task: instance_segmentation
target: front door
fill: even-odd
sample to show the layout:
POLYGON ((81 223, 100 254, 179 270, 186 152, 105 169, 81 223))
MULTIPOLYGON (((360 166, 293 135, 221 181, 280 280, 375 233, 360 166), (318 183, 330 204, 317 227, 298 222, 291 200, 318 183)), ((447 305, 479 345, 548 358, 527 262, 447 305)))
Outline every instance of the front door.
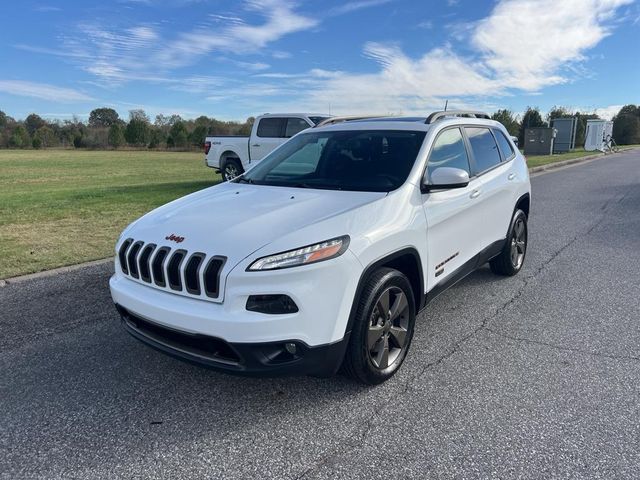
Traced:
MULTIPOLYGON (((480 180, 472 177, 468 187, 429 192, 423 195, 423 205, 428 227, 427 233, 428 257, 428 271, 425 276, 428 290, 448 279, 455 273, 474 267, 475 256, 480 252, 478 240, 479 230, 483 229, 481 212, 478 206, 480 180)), ((427 167, 430 176, 432 172, 441 167, 459 168, 471 173, 469 154, 460 128, 454 127, 441 131, 435 140, 429 156, 427 167)))

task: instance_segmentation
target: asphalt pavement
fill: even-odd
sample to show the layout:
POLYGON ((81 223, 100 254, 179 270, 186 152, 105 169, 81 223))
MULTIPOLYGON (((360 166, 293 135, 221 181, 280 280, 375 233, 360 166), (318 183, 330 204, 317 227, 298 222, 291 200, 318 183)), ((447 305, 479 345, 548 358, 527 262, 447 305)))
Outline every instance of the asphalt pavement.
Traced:
POLYGON ((53 276, 15 283, 0 288, 0 478, 37 478, 425 478, 638 478, 640 467, 640 150, 534 176, 529 249, 523 271, 515 278, 500 278, 484 267, 434 301, 419 317, 411 350, 401 371, 383 386, 365 388, 343 377, 258 379, 229 376, 178 361, 142 345, 123 331, 110 299, 107 283, 112 265, 93 266, 53 276))

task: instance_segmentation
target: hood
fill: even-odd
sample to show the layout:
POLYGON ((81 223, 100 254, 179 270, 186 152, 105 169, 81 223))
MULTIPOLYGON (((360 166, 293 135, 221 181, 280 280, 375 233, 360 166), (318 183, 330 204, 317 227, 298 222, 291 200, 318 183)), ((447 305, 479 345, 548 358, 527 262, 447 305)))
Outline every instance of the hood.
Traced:
MULTIPOLYGON (((384 197, 387 193, 335 191, 228 183, 224 183, 184 197, 152 211, 133 224, 126 232, 126 237, 169 246, 182 248, 190 252, 200 251, 209 254, 227 256, 229 265, 234 265, 255 251, 277 239, 302 228, 338 215, 384 197), (172 235, 182 238, 179 244, 165 239, 172 235)), ((308 241, 319 241, 325 239, 319 238, 308 241)))

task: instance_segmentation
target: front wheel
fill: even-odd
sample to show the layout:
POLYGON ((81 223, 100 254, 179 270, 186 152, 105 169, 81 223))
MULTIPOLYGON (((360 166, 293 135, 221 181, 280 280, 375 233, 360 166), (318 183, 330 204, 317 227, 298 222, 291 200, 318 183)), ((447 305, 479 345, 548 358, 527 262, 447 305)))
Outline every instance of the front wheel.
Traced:
POLYGON ((370 276, 358 300, 357 312, 343 366, 345 372, 353 378, 370 385, 382 383, 395 374, 402 364, 408 352, 414 330, 416 311, 414 297, 410 282, 405 275, 395 269, 381 268, 370 276))
POLYGON ((222 167, 221 172, 222 177, 223 181, 230 181, 244 172, 241 164, 239 160, 234 158, 230 158, 225 161, 222 167))
POLYGON ((490 262, 491 270, 496 274, 508 276, 512 276, 518 273, 523 266, 527 248, 528 237, 527 216, 522 210, 516 210, 512 219, 506 242, 501 253, 490 262))

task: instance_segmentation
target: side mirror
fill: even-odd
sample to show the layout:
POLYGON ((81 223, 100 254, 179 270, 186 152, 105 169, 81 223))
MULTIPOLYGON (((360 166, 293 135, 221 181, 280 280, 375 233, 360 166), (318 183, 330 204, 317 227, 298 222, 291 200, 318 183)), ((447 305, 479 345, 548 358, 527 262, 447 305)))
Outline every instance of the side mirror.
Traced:
POLYGON ((458 168, 444 167, 439 167, 434 170, 429 177, 428 170, 425 173, 422 180, 421 191, 425 193, 436 190, 440 190, 456 188, 465 188, 469 183, 469 175, 467 171, 458 168))

